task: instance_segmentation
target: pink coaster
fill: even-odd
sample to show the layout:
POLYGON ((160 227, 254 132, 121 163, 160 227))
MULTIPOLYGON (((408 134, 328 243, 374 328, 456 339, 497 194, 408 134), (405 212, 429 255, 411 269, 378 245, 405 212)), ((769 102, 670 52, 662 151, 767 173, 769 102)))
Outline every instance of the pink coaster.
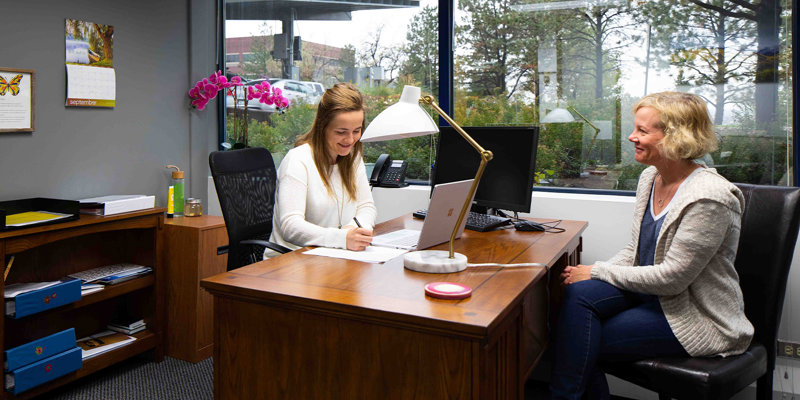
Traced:
POLYGON ((425 290, 426 294, 432 297, 443 299, 463 299, 471 296, 472 289, 468 286, 459 283, 449 282, 434 282, 426 285, 425 290))

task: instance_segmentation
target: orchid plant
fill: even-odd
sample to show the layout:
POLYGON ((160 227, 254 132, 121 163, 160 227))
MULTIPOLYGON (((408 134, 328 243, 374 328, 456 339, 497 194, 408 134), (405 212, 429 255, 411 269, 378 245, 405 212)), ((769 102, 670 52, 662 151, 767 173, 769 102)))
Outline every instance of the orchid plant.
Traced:
POLYGON ((271 87, 269 83, 265 81, 258 84, 247 87, 246 97, 248 101, 245 101, 243 112, 239 112, 237 98, 240 92, 236 88, 244 85, 240 77, 236 75, 229 80, 220 71, 216 71, 212 75, 197 82, 193 88, 188 92, 192 106, 202 111, 208 103, 220 92, 232 95, 234 100, 233 121, 233 136, 235 140, 234 148, 243 148, 248 146, 247 126, 248 128, 247 107, 247 102, 256 99, 261 103, 275 106, 275 110, 282 113, 289 104, 289 100, 282 96, 281 90, 276 87, 271 87))

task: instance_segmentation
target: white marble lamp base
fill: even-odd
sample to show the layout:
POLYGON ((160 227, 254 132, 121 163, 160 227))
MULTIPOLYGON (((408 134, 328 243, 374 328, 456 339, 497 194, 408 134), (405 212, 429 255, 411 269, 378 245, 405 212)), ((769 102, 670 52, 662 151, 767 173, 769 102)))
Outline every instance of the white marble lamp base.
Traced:
POLYGON ((432 273, 450 273, 463 271, 466 267, 467 263, 467 257, 459 253, 454 253, 454 258, 449 258, 449 251, 435 250, 425 250, 423 251, 417 251, 406 253, 404 257, 404 264, 405 268, 419 272, 432 273))

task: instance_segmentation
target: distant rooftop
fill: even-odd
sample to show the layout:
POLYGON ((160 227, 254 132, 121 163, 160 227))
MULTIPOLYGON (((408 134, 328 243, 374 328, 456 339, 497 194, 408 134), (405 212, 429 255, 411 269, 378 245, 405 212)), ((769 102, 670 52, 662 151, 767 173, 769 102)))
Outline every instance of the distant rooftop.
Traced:
POLYGON ((293 8, 295 11, 295 20, 351 20, 350 13, 354 11, 419 7, 419 0, 226 0, 226 20, 282 20, 293 8))

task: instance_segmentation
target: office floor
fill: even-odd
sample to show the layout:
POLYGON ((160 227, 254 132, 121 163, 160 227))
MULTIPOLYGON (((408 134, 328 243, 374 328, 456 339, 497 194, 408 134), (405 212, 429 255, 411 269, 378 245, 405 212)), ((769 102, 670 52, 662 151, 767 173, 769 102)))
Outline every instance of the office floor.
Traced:
POLYGON ((213 399, 213 364, 211 358, 195 364, 168 357, 160 363, 153 363, 146 355, 132 358, 66 385, 51 392, 35 398, 35 400, 104 400, 108 399, 123 400, 182 400, 191 399, 196 400, 213 399))
MULTIPOLYGON (((191 399, 196 400, 213 399, 213 364, 210 358, 195 364, 168 357, 161 363, 153 363, 146 357, 134 357, 97 373, 66 385, 47 394, 35 398, 35 400, 103 400, 107 399, 124 400, 178 400, 191 399)), ((530 379, 525 384, 525 400, 549 400, 550 394, 546 382, 530 379)), ((631 400, 620 397, 612 396, 612 400, 631 400)))

